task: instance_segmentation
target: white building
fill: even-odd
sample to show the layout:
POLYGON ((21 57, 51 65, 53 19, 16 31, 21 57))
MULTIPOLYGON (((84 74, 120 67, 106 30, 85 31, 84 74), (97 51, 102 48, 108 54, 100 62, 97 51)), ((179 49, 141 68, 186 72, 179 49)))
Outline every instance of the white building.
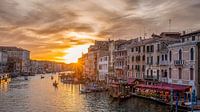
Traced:
POLYGON ((98 68, 99 80, 102 81, 106 81, 107 83, 109 68, 109 56, 103 56, 99 58, 98 63, 98 68))

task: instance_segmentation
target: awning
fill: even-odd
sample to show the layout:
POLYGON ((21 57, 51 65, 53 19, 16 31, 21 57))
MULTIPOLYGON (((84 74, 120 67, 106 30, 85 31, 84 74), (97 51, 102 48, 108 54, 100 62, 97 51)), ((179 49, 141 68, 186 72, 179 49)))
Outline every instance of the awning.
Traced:
POLYGON ((185 91, 189 91, 191 87, 192 86, 180 85, 175 84, 163 83, 159 83, 161 84, 154 85, 150 85, 140 84, 135 87, 140 88, 144 88, 158 90, 171 91, 171 89, 174 91, 184 92, 185 91))

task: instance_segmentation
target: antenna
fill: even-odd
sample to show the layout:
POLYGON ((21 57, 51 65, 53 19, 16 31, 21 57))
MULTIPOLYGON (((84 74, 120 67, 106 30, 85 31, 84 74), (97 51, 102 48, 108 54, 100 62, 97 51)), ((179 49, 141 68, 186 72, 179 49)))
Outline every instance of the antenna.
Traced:
POLYGON ((173 20, 169 19, 169 32, 171 32, 171 21, 173 20))

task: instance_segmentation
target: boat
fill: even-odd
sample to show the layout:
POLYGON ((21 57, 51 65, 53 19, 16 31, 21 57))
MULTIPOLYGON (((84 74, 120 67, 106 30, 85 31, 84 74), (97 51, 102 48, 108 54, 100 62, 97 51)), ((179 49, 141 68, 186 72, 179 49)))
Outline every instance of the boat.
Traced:
POLYGON ((117 99, 125 99, 131 97, 130 90, 130 86, 128 84, 124 83, 112 83, 110 86, 109 90, 109 94, 112 98, 117 99))
POLYGON ((28 80, 28 77, 26 76, 25 75, 24 80, 28 80))
POLYGON ((56 87, 58 87, 58 82, 54 81, 56 82, 53 82, 53 86, 56 87))
POLYGON ((41 79, 43 79, 45 77, 41 75, 41 79))
POLYGON ((92 91, 88 88, 81 88, 80 91, 80 93, 91 93, 92 91))
POLYGON ((51 76, 51 80, 53 80, 53 78, 55 77, 51 76))

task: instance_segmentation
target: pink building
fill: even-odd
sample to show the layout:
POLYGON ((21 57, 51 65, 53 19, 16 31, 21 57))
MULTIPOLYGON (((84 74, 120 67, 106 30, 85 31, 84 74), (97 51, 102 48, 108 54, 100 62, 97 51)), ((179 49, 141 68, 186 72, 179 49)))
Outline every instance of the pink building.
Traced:
POLYGON ((200 97, 200 56, 200 31, 196 31, 196 32, 189 33, 181 36, 181 42, 179 43, 173 44, 168 46, 169 52, 169 69, 168 82, 170 83, 183 85, 187 85, 191 86, 192 90, 195 90, 196 94, 198 94, 198 97, 200 97))

